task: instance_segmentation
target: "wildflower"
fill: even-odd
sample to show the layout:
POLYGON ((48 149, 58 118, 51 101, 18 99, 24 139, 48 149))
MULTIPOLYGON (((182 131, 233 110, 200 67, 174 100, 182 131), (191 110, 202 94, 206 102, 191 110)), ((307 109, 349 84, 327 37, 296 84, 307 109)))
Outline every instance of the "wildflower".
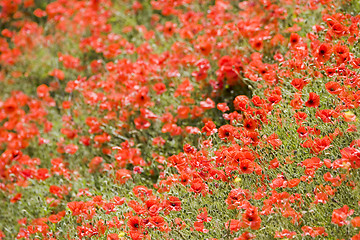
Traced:
POLYGON ((332 214, 332 223, 336 224, 339 226, 341 226, 349 224, 350 222, 346 220, 348 216, 351 216, 354 212, 354 210, 350 209, 349 208, 347 205, 342 206, 344 207, 338 209, 334 209, 333 213, 332 214))
POLYGON ((130 218, 129 219, 127 223, 128 227, 133 231, 138 231, 142 228, 143 224, 141 219, 137 216, 134 216, 130 218))
POLYGON ((331 94, 336 95, 340 94, 342 90, 341 86, 340 84, 336 82, 330 81, 331 82, 327 82, 325 85, 326 90, 331 94))
POLYGON ((250 101, 249 100, 247 96, 241 95, 239 96, 237 96, 234 101, 234 106, 236 110, 239 110, 244 111, 249 110, 250 107, 249 106, 250 101))
POLYGON ((242 220, 244 224, 245 225, 250 227, 251 229, 256 230, 260 228, 261 224, 261 218, 259 217, 257 208, 251 206, 247 208, 245 212, 242 216, 242 220))
POLYGON ((320 96, 315 93, 312 92, 309 94, 309 98, 307 102, 305 102, 305 105, 308 107, 313 107, 315 108, 319 106, 320 100, 320 96))
POLYGON ((224 125, 219 128, 219 138, 225 141, 232 141, 234 138, 235 130, 233 126, 229 125, 224 125))
POLYGON ((121 184, 125 184, 131 177, 131 171, 126 169, 119 169, 118 171, 117 169, 116 176, 116 182, 120 183, 121 184))

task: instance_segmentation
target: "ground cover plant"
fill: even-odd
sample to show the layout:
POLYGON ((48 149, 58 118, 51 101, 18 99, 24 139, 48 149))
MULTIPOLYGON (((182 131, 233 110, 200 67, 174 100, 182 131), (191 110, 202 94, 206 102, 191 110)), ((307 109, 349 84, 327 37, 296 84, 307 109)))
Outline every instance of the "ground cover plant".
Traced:
POLYGON ((358 132, 360 111, 360 5, 359 1, 321 0, 264 0, 242 1, 220 0, 154 0, 150 1, 68 0, 0 0, 0 239, 170 239, 360 239, 360 137, 358 132))

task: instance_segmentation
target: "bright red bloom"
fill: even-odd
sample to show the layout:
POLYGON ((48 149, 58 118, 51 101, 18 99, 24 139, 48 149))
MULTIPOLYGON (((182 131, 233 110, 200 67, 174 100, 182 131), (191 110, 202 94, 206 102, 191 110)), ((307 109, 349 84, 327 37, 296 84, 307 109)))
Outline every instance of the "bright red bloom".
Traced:
POLYGON ((246 231, 237 238, 234 238, 234 240, 250 240, 256 238, 256 235, 248 232, 246 231))
POLYGON ((128 227, 133 231, 138 231, 142 228, 143 224, 142 220, 137 216, 134 216, 130 218, 127 223, 128 227))
POLYGON ((190 191, 196 193, 194 194, 198 194, 202 193, 203 197, 204 196, 207 194, 208 190, 208 186, 204 183, 202 179, 198 178, 196 178, 191 181, 191 186, 190 191))
POLYGON ((299 124, 300 124, 304 121, 306 120, 307 116, 308 115, 304 112, 298 112, 294 114, 294 118, 296 119, 296 123, 299 124))
POLYGON ((351 222, 352 226, 355 227, 360 227, 360 217, 356 217, 352 219, 351 222))
POLYGON ((136 186, 135 186, 132 191, 133 191, 134 195, 139 198, 143 201, 144 201, 144 199, 149 197, 153 195, 152 190, 147 188, 148 187, 142 186, 138 186, 140 185, 136 186))
POLYGON ((145 214, 147 211, 140 203, 134 200, 132 200, 128 202, 127 205, 132 208, 135 212, 137 214, 142 215, 140 214, 145 214))
POLYGON ((301 91, 303 88, 307 83, 303 78, 294 78, 291 83, 291 85, 297 89, 297 90, 301 91))
POLYGON ((219 138, 225 141, 232 141, 234 138, 234 132, 235 130, 233 126, 229 125, 224 125, 219 128, 219 138))
POLYGON ((67 205, 68 207, 71 211, 73 216, 75 216, 79 215, 85 211, 86 210, 85 207, 86 207, 84 202, 80 201, 81 202, 69 202, 67 205))
POLYGON ((142 117, 138 117, 134 119, 134 121, 136 129, 140 130, 147 129, 151 126, 151 123, 144 118, 142 117))
POLYGON ((260 228, 261 224, 261 219, 258 214, 258 211, 256 207, 248 207, 245 212, 242 216, 243 217, 242 220, 245 225, 250 227, 250 228, 254 230, 258 230, 260 228))
POLYGON ((247 159, 242 159, 244 160, 240 160, 239 165, 239 173, 248 174, 252 173, 254 170, 254 163, 251 161, 247 159))
POLYGON ((294 98, 291 100, 290 105, 295 109, 301 109, 303 107, 303 103, 304 103, 302 99, 301 98, 301 94, 300 92, 296 92, 294 95, 294 98))
POLYGON ((336 209, 333 211, 332 216, 332 223, 334 223, 341 227, 341 226, 349 224, 349 222, 350 221, 346 220, 348 216, 351 216, 354 212, 354 210, 350 209, 349 208, 347 205, 344 205, 342 208, 336 209))
POLYGON ((251 194, 249 190, 245 189, 238 188, 236 189, 231 190, 226 200, 225 201, 228 205, 228 209, 235 209, 236 207, 245 208, 247 207, 249 203, 246 201, 249 200, 251 198, 251 194))
POLYGON ((197 211, 199 211, 199 214, 197 216, 197 220, 201 222, 210 222, 212 219, 212 217, 208 216, 208 213, 206 207, 202 208, 201 208, 197 211))
POLYGON ((167 91, 166 86, 164 83, 156 83, 153 87, 153 88, 157 95, 158 93, 158 95, 162 94, 167 91))
POLYGON ((245 119, 243 124, 244 124, 245 129, 249 131, 255 131, 255 130, 257 127, 257 121, 251 118, 246 118, 248 119, 245 119))
POLYGON ((119 169, 116 173, 116 181, 121 184, 125 184, 131 177, 131 171, 126 169, 119 169))
POLYGON ((150 223, 154 226, 158 228, 162 228, 166 223, 163 217, 159 216, 152 216, 149 221, 150 221, 150 223))
POLYGON ((342 88, 340 84, 336 82, 331 81, 325 84, 325 86, 326 90, 331 94, 336 95, 340 94, 342 90, 342 88))
POLYGON ((109 240, 120 240, 119 234, 117 233, 110 233, 112 234, 108 234, 106 239, 109 240))
POLYGON ((267 138, 267 142, 271 144, 275 149, 280 146, 282 145, 282 141, 279 139, 277 134, 275 133, 274 133, 267 138))
POLYGON ((326 62, 330 59, 332 52, 332 48, 331 44, 326 43, 322 43, 317 49, 314 55, 317 61, 321 63, 325 63, 326 62))
POLYGON ((304 226, 300 229, 304 232, 302 235, 302 236, 306 236, 309 235, 314 238, 317 236, 322 236, 320 235, 327 236, 329 235, 325 232, 325 228, 323 227, 316 227, 304 226))
POLYGON ((289 181, 288 182, 288 186, 289 188, 293 188, 297 186, 301 181, 300 179, 296 178, 294 179, 293 179, 289 181))
POLYGON ((312 91, 309 95, 309 98, 307 102, 305 102, 305 105, 308 107, 313 107, 315 108, 319 106, 320 100, 320 96, 313 92, 312 91))
POLYGON ((225 223, 226 228, 230 230, 231 233, 239 231, 242 227, 242 224, 240 220, 232 219, 230 221, 226 222, 226 225, 225 223))
POLYGON ((135 103, 139 106, 148 106, 150 103, 150 97, 148 95, 148 91, 149 91, 147 87, 142 87, 144 88, 141 88, 135 96, 135 103))
POLYGON ((22 198, 22 194, 21 193, 17 193, 17 194, 9 200, 11 201, 9 202, 14 203, 18 201, 22 198))
POLYGON ((179 106, 177 110, 178 118, 183 119, 189 118, 188 117, 188 115, 190 111, 190 108, 187 106, 179 106))
POLYGON ((299 43, 300 41, 301 43, 301 39, 300 36, 296 33, 291 33, 290 38, 290 42, 291 46, 293 46, 299 43))
POLYGON ((278 238, 286 238, 290 239, 294 238, 295 235, 296 237, 296 232, 292 231, 291 233, 289 230, 285 229, 281 232, 276 231, 275 233, 275 236, 273 237, 278 238))
POLYGON ((158 200, 152 199, 150 199, 145 202, 146 209, 147 207, 147 212, 150 216, 154 216, 158 215, 159 211, 162 209, 162 205, 161 207, 160 204, 158 200))
POLYGON ((239 110, 244 111, 249 110, 250 106, 249 107, 250 102, 248 97, 244 95, 240 95, 236 97, 233 103, 234 103, 234 106, 236 110, 239 110))
POLYGON ((196 221, 195 223, 194 221, 194 227, 196 231, 199 231, 204 233, 208 233, 209 231, 210 230, 206 229, 205 230, 204 223, 200 221, 196 221))
POLYGON ((202 132, 206 132, 207 137, 208 136, 212 135, 212 134, 217 132, 216 125, 215 126, 214 122, 210 121, 208 121, 204 124, 206 125, 202 128, 202 132))
POLYGON ((230 110, 226 103, 218 103, 217 105, 217 109, 223 112, 229 111, 230 110))
POLYGON ((169 196, 168 200, 165 201, 165 208, 170 211, 180 211, 182 209, 181 206, 181 202, 179 198, 173 196, 169 196))

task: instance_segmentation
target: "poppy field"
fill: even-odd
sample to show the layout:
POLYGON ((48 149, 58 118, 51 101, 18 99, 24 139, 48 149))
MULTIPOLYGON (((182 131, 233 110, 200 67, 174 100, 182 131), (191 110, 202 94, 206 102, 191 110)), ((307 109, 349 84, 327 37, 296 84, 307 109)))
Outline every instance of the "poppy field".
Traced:
POLYGON ((360 2, 356 0, 136 0, 0 0, 0 239, 37 239, 54 240, 97 239, 110 240, 141 239, 188 240, 305 239, 360 240, 360 136, 359 132, 360 102, 360 2))

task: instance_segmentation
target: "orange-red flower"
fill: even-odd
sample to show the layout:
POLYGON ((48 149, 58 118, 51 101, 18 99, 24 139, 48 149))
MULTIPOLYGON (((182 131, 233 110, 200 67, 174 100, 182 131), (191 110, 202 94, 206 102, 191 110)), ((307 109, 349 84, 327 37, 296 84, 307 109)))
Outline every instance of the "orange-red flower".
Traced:
POLYGON ((307 102, 305 102, 305 104, 307 107, 311 107, 315 108, 319 106, 320 102, 320 96, 313 92, 312 91, 309 95, 309 98, 307 102))

